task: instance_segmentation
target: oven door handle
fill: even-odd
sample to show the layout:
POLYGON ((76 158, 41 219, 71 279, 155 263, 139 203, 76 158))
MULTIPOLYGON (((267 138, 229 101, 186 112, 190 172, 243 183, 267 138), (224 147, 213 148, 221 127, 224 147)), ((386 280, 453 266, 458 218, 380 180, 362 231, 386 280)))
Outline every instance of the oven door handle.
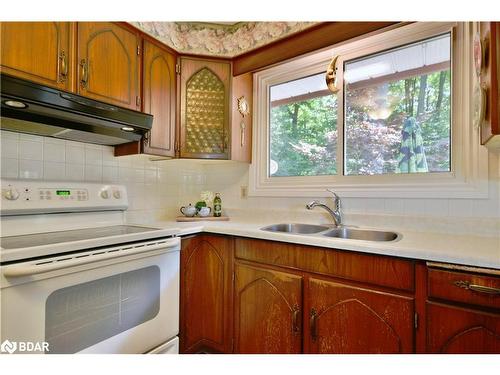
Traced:
POLYGON ((122 248, 111 248, 108 250, 98 250, 88 253, 77 253, 70 257, 59 257, 52 260, 43 260, 38 263, 34 262, 30 263, 10 265, 2 267, 2 274, 6 277, 17 277, 28 276, 84 265, 106 260, 115 259, 132 255, 144 254, 145 257, 151 252, 158 254, 157 250, 165 250, 160 253, 171 251, 174 248, 179 246, 179 238, 174 238, 157 243, 147 244, 132 246, 126 246, 122 248))

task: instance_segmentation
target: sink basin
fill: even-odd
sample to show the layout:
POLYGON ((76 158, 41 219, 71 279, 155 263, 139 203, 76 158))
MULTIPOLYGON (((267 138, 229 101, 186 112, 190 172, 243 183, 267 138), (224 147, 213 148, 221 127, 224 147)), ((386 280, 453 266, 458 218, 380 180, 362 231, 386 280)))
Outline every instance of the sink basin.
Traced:
POLYGON ((345 227, 336 228, 322 234, 323 236, 339 238, 370 241, 392 241, 396 239, 398 235, 393 232, 366 230, 349 228, 345 227))
POLYGON ((299 224, 285 223, 283 224, 276 224, 265 227, 260 229, 263 230, 273 232, 277 232, 295 234, 314 234, 325 231, 332 228, 328 226, 309 224, 299 224))

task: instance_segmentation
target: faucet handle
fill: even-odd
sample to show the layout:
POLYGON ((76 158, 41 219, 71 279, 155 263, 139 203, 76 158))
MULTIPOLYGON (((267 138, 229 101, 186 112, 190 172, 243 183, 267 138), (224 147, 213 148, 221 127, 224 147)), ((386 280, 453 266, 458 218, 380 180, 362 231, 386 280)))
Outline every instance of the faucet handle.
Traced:
POLYGON ((335 193, 333 189, 331 189, 327 188, 326 191, 330 192, 332 195, 333 193, 333 195, 336 200, 340 200, 340 197, 335 193))
POLYGON ((340 207, 340 197, 331 189, 328 188, 325 190, 329 192, 334 195, 333 196, 335 207, 338 210, 340 207))

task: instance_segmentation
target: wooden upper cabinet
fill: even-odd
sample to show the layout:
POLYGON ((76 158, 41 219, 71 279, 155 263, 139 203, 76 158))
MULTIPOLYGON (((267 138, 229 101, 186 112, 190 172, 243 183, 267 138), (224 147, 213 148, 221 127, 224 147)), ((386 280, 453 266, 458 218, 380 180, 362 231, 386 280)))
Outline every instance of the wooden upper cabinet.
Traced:
POLYGON ((68 91, 73 91, 73 52, 72 45, 74 24, 67 22, 1 22, 1 71, 8 74, 45 85, 68 91))
POLYGON ((253 95, 253 78, 252 73, 247 73, 232 78, 232 95, 231 142, 231 160, 251 163, 252 135, 252 117, 253 95), (245 106, 248 113, 245 114, 245 106))
POLYGON ((434 303, 427 303, 427 353, 482 354, 500 353, 500 314, 496 314, 455 307, 434 303))
POLYGON ((180 141, 180 158, 196 158, 229 159, 229 149, 230 135, 229 127, 230 109, 229 103, 231 84, 231 63, 224 61, 215 61, 181 57, 180 62, 180 127, 179 131, 180 141))
POLYGON ((406 297, 373 290, 350 286, 334 282, 310 278, 307 283, 308 299, 306 300, 308 325, 305 331, 305 344, 306 352, 326 354, 377 353, 413 353, 413 336, 414 302, 413 298, 406 297))
POLYGON ((481 143, 486 145, 491 148, 500 149, 500 54, 500 22, 481 22, 479 25, 479 31, 481 38, 482 46, 485 51, 480 77, 481 87, 485 90, 486 96, 485 115, 481 122, 481 143))
POLYGON ((180 353, 213 352, 231 353, 232 349, 232 274, 233 270, 232 265, 233 256, 232 251, 233 240, 229 237, 209 235, 200 235, 182 240, 180 288, 180 353))
POLYGON ((139 50, 139 36, 111 22, 80 22, 78 26, 77 36, 78 46, 77 61, 78 65, 77 88, 79 94, 87 97, 134 110, 141 110, 139 88, 140 71, 139 50))
POLYGON ((148 154, 175 157, 175 143, 176 95, 176 73, 175 69, 176 61, 176 56, 164 49, 148 41, 144 41, 143 72, 143 111, 154 116, 152 130, 144 140, 143 152, 148 154))
POLYGON ((302 278, 299 276, 274 270, 241 264, 235 264, 235 353, 288 354, 301 353, 301 312, 302 290, 302 278))

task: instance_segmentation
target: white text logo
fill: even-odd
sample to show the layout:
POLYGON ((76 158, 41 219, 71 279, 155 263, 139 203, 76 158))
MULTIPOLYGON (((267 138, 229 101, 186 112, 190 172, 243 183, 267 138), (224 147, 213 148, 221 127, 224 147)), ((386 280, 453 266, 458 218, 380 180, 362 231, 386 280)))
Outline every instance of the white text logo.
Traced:
POLYGON ((25 342, 21 341, 17 342, 13 342, 6 339, 0 346, 0 351, 4 353, 7 352, 11 354, 15 352, 48 352, 49 343, 44 341, 42 342, 31 342, 29 341, 25 342))

